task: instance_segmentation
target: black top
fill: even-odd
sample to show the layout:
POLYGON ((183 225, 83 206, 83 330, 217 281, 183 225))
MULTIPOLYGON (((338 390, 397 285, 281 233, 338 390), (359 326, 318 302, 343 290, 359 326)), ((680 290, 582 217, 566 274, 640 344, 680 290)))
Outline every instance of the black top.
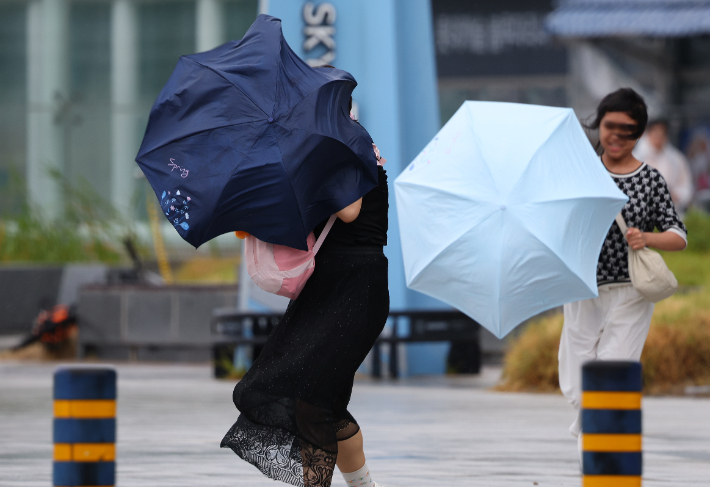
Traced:
MULTIPOLYGON (((386 172, 382 166, 378 166, 378 186, 366 194, 363 198, 360 213, 354 221, 347 224, 337 217, 320 250, 334 250, 338 248, 369 247, 384 247, 387 243, 388 217, 388 189, 386 172)), ((315 227, 314 232, 316 236, 320 235, 328 220, 324 220, 315 227)))
MULTIPOLYGON (((609 173, 616 184, 630 199, 622 209, 622 215, 629 228, 637 228, 643 232, 652 232, 656 227, 660 232, 671 231, 676 233, 687 240, 687 232, 675 209, 665 181, 657 170, 643 163, 638 169, 628 174, 609 173)), ((626 240, 617 224, 613 222, 601 250, 597 267, 597 285, 625 282, 630 282, 628 266, 628 246, 626 240)))

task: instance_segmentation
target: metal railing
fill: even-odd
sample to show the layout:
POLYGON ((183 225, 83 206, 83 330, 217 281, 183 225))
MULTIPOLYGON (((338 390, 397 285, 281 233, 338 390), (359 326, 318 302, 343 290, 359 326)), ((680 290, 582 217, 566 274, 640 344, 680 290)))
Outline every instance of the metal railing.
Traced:
MULTIPOLYGON (((447 341, 462 350, 469 364, 469 372, 477 373, 480 368, 481 361, 479 324, 469 317, 458 311, 396 311, 390 312, 385 328, 374 344, 372 351, 371 373, 373 377, 382 377, 381 347, 389 347, 389 376, 395 378, 399 376, 398 344, 447 341)), ((216 345, 252 346, 255 359, 270 333, 284 315, 280 313, 263 313, 239 312, 233 309, 218 309, 213 313, 211 327, 216 345)))

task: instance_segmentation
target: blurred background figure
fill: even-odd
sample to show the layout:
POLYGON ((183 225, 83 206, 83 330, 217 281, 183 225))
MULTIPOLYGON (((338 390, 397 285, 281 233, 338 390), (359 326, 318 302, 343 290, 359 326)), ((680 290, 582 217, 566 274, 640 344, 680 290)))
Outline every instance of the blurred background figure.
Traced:
POLYGON ((658 119, 650 122, 644 134, 633 151, 634 157, 658 170, 666 181, 674 204, 679 213, 683 214, 692 201, 694 190, 689 162, 682 152, 672 145, 668 139, 668 124, 666 120, 658 119))
POLYGON ((690 132, 688 139, 688 147, 687 152, 690 163, 691 172, 693 177, 695 193, 693 205, 706 211, 710 210, 710 131, 707 127, 701 126, 690 132))

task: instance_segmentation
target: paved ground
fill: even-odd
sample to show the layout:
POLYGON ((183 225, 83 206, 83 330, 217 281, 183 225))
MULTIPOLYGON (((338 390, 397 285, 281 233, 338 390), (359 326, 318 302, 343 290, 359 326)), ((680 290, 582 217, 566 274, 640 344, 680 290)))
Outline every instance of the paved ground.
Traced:
MULTIPOLYGON (((495 381, 500 370, 488 368, 481 377, 451 380, 444 378, 409 379, 400 383, 357 381, 350 409, 363 426, 368 462, 377 479, 388 487, 461 486, 580 486, 575 440, 565 431, 574 416, 562 396, 496 393, 485 390, 495 381)), ((212 380, 208 366, 120 365, 118 423, 118 485, 125 487, 239 486, 250 487, 274 487, 281 485, 262 477, 259 472, 227 450, 218 449, 220 439, 238 415, 231 402, 232 383, 212 380)), ((45 487, 51 485, 51 394, 53 365, 0 364, 0 487, 45 487)), ((644 399, 645 454, 645 486, 710 485, 710 399, 670 398, 648 398, 644 399)), ((338 475, 333 486, 345 485, 338 475)))

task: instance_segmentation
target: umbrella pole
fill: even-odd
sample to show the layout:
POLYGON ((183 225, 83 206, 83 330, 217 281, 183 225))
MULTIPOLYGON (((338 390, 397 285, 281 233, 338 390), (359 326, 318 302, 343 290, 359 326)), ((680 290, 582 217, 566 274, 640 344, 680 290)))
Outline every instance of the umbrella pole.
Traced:
POLYGON ((165 248, 164 243, 160 229, 160 225, 157 211, 153 200, 150 194, 147 196, 146 206, 149 219, 154 249, 158 264, 160 274, 166 284, 171 284, 174 282, 172 273, 165 248))

